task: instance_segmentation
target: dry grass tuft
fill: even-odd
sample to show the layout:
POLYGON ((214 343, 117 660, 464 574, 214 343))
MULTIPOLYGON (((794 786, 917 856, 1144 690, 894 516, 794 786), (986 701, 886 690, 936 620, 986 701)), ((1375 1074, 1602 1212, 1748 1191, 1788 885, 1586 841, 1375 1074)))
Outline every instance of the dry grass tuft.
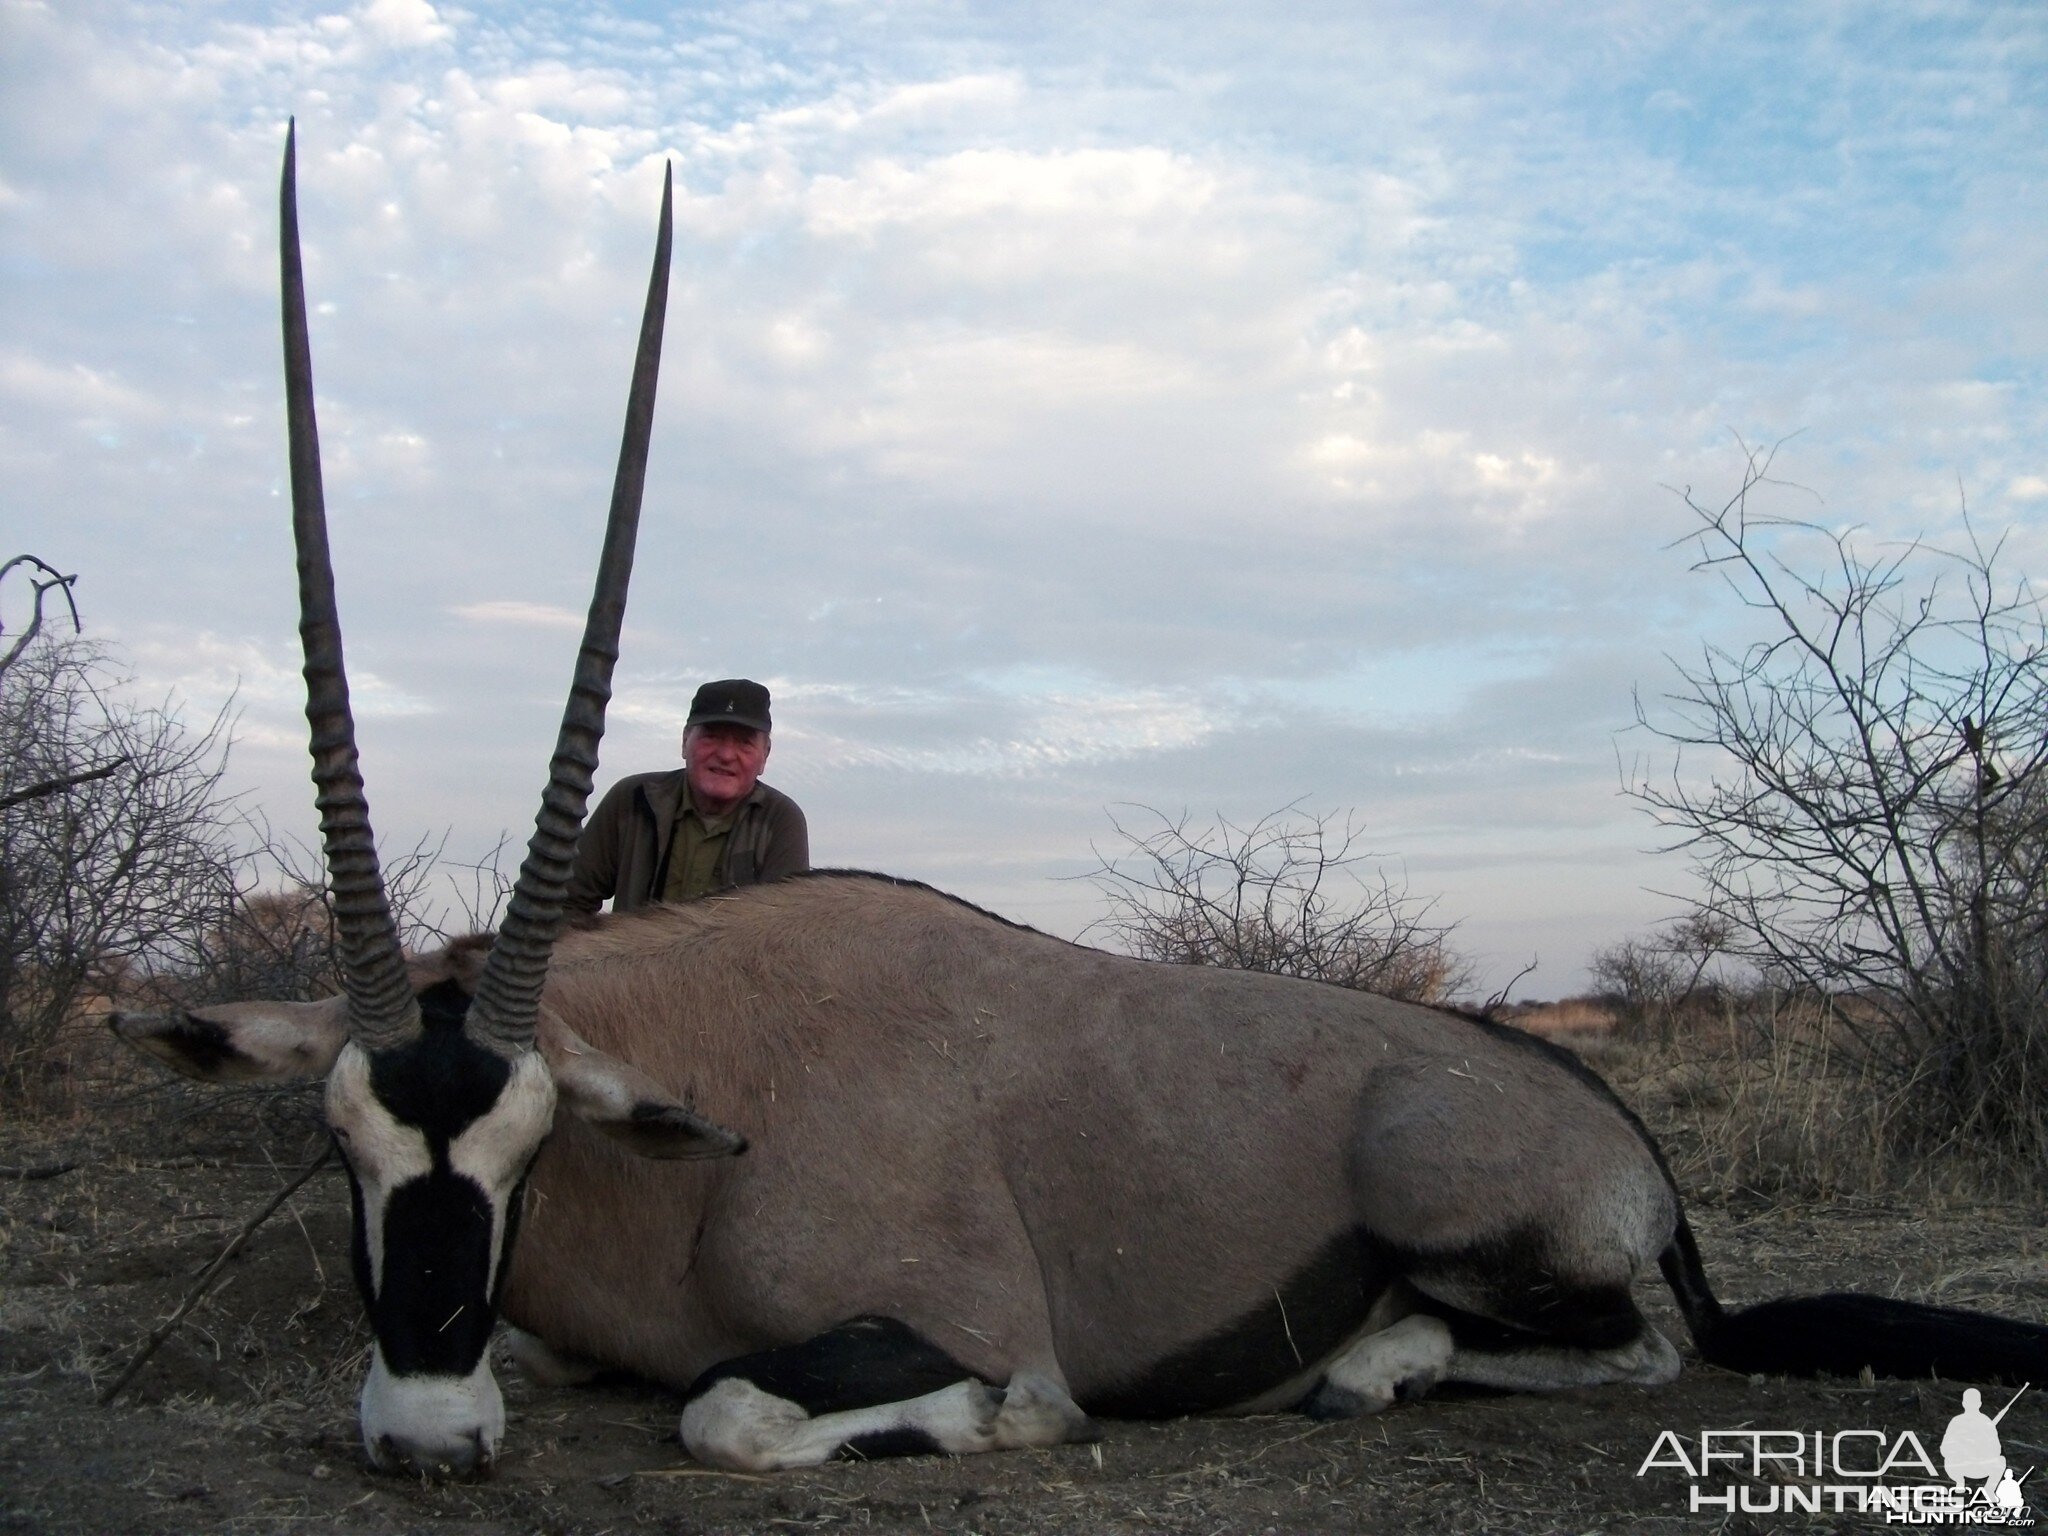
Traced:
POLYGON ((1495 1017, 1525 1031, 1578 1047, 1581 1042, 1596 1042, 1614 1034, 1621 1025, 1620 1017, 1608 1003, 1599 999, 1581 997, 1498 1010, 1495 1017))
POLYGON ((1612 1083, 1658 1138, 1688 1199, 1786 1202, 1852 1198, 2025 1196, 2032 1191, 2023 1170, 1977 1149, 1957 1144, 1915 1150, 1907 1130, 1918 1107, 1859 1051, 1832 1012, 1793 1000, 1729 997, 1715 1011, 1699 1010, 1673 1030, 1611 1034, 1581 1053, 1612 1083))

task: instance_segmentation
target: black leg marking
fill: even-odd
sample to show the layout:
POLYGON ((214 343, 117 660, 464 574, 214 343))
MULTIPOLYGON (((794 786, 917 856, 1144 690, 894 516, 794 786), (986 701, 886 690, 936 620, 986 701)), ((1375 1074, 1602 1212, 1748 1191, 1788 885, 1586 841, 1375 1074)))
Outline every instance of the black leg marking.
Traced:
POLYGON ((1540 1344, 1588 1350, 1621 1348, 1638 1340, 1648 1325, 1626 1290, 1601 1287, 1544 1298, 1524 1309, 1526 1321, 1517 1326, 1421 1298, 1416 1310, 1446 1322, 1459 1349, 1486 1352, 1512 1351, 1540 1344))
POLYGON ((1589 1350, 1623 1347, 1641 1336, 1646 1326, 1627 1285, 1574 1279, 1570 1265, 1555 1256, 1548 1233, 1540 1227, 1524 1227, 1484 1243, 1453 1252, 1426 1252, 1385 1247, 1386 1262, 1404 1276, 1418 1296, 1418 1308, 1449 1323, 1460 1348, 1495 1350, 1523 1348, 1538 1342, 1589 1350))
POLYGON ((852 1319, 805 1342, 724 1361, 704 1372, 690 1387, 685 1400, 694 1400, 724 1380, 737 1376, 766 1392, 797 1405, 812 1417, 912 1399, 974 1377, 962 1364, 898 1320, 872 1316, 852 1319))
POLYGON ((910 1456, 947 1454, 930 1434, 913 1427, 858 1435, 847 1441, 838 1451, 837 1460, 866 1460, 910 1456))
POLYGON ((1300 1405, 1300 1412, 1312 1419, 1326 1421, 1346 1420, 1362 1416, 1372 1410, 1373 1406, 1362 1394, 1335 1385, 1325 1378, 1300 1405))
POLYGON ((1254 1299, 1246 1312, 1224 1329, 1158 1363, 1134 1381, 1109 1392, 1093 1394, 1082 1406, 1091 1412, 1117 1418, 1156 1419, 1212 1411, 1248 1401, 1300 1374, 1305 1364, 1327 1357, 1363 1325, 1372 1307, 1396 1273, 1382 1257, 1383 1250, 1361 1231, 1350 1231, 1333 1237, 1273 1294, 1254 1299))

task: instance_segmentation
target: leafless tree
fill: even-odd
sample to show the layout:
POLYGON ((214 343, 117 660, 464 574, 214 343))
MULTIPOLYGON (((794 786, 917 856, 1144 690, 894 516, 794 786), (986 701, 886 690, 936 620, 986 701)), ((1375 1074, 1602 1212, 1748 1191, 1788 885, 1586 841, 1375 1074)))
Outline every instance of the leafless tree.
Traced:
POLYGON ((1713 1004, 1722 993, 1721 979, 1711 973, 1715 961, 1726 954, 1734 936, 1728 920, 1713 912, 1700 908, 1647 934, 1632 935, 1593 954, 1589 968, 1594 981, 1618 1009, 1626 1027, 1666 1038, 1673 1034, 1687 1016, 1696 1016, 1700 1005, 1713 1004))
MULTIPOLYGON (((237 880, 212 912, 198 913, 177 940, 162 947, 147 985, 158 1002, 189 1006, 251 998, 310 999, 342 990, 332 898, 320 852, 276 833, 259 817, 250 818, 237 880)), ((508 846, 505 838, 473 865, 449 857, 446 834, 405 847, 380 849, 380 864, 401 941, 409 951, 425 951, 456 937, 493 928, 513 883, 501 865, 508 846)))
POLYGON ((1986 544, 1971 531, 1957 550, 1917 542, 1873 552, 1855 534, 1764 511, 1765 496, 1794 490, 1771 477, 1773 451, 1749 453, 1740 488, 1717 510, 1685 498, 1698 517, 1696 569, 1720 576, 1754 614, 1763 634, 1738 651, 1708 645, 1653 711, 1638 700, 1638 721, 1678 751, 1667 778, 1633 770, 1629 790, 1690 854, 1707 893, 1702 910, 1728 927, 1732 948, 1770 977, 1835 1001, 1844 1025, 1918 1112, 1918 1137, 1994 1139, 2027 1161, 2048 1168, 2048 689, 2048 614, 2028 582, 2002 566, 2003 543, 1986 544))
POLYGON ((128 702, 101 649, 80 637, 43 634, 10 651, 0 678, 0 1083, 19 1082, 88 999, 107 994, 179 939, 197 913, 212 909, 235 888, 237 811, 221 787, 227 741, 225 712, 195 730, 171 706, 143 707, 128 702))
MULTIPOLYGON (((139 706, 103 647, 80 635, 73 581, 32 555, 0 565, 0 597, 28 611, 18 634, 0 627, 0 1094, 21 1089, 56 1066, 62 1032, 117 996, 148 995, 161 1004, 192 1004, 251 997, 308 998, 339 990, 330 902, 321 855, 280 836, 225 792, 229 713, 189 727, 173 704, 139 706), (44 623, 55 597, 70 608, 71 633, 44 623)), ((500 867, 504 842, 473 865, 447 859, 444 838, 381 854, 401 939, 417 948, 494 925, 510 884, 500 867)))
MULTIPOLYGON (((45 601, 51 592, 58 592, 63 598, 70 613, 74 635, 81 629, 73 588, 77 580, 76 574, 65 575, 35 555, 23 554, 10 557, 0 568, 0 597, 10 598, 22 579, 28 582, 30 611, 28 619, 0 655, 0 673, 4 673, 42 632, 45 601), (23 574, 11 587, 8 581, 18 572, 23 574)), ((0 639, 7 634, 4 609, 0 609, 0 639)))
POLYGON ((1214 826, 1193 826, 1185 812, 1176 820, 1148 807, 1127 807, 1110 817, 1121 846, 1108 856, 1095 849, 1099 867, 1087 876, 1100 890, 1110 910, 1090 928, 1129 953, 1150 959, 1288 974, 1417 1001, 1442 1002, 1469 985, 1469 967, 1447 945, 1455 925, 1428 922, 1434 902, 1417 902, 1382 870, 1361 868, 1371 856, 1357 846, 1362 829, 1350 818, 1304 813, 1297 803, 1241 827, 1219 816, 1214 826))
MULTIPOLYGON (((26 654, 43 632, 45 601, 53 591, 61 595, 69 611, 74 637, 82 630, 73 589, 78 577, 61 573, 35 555, 16 555, 0 565, 0 599, 11 598, 20 581, 10 586, 9 578, 22 572, 29 589, 29 616, 18 633, 9 638, 4 615, 4 607, 0 607, 0 641, 6 645, 0 652, 0 677, 4 677, 26 654)), ((73 765, 50 778, 22 780, 20 774, 10 773, 0 794, 0 813, 18 804, 60 792, 73 785, 111 776, 126 760, 118 757, 96 763, 73 765)))

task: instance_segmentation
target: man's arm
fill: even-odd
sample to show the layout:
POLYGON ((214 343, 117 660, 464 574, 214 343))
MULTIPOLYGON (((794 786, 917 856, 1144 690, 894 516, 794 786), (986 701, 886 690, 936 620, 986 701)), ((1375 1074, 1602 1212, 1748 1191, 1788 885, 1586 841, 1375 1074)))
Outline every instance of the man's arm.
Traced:
POLYGON ((807 821, 800 807, 786 796, 781 796, 770 805, 770 817, 757 877, 762 883, 810 869, 807 821))
POLYGON ((565 899, 566 912, 572 917, 595 916, 603 902, 615 895, 628 798, 627 786, 621 782, 608 791, 586 823, 579 838, 565 899))

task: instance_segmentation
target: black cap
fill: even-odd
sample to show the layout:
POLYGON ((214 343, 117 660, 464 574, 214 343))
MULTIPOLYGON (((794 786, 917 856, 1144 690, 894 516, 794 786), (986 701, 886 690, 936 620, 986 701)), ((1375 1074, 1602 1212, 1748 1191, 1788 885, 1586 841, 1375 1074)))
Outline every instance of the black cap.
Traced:
POLYGON ((746 679, 727 679, 704 684, 696 691, 685 728, 711 723, 723 723, 744 726, 766 733, 772 731, 769 690, 760 683, 746 679))

